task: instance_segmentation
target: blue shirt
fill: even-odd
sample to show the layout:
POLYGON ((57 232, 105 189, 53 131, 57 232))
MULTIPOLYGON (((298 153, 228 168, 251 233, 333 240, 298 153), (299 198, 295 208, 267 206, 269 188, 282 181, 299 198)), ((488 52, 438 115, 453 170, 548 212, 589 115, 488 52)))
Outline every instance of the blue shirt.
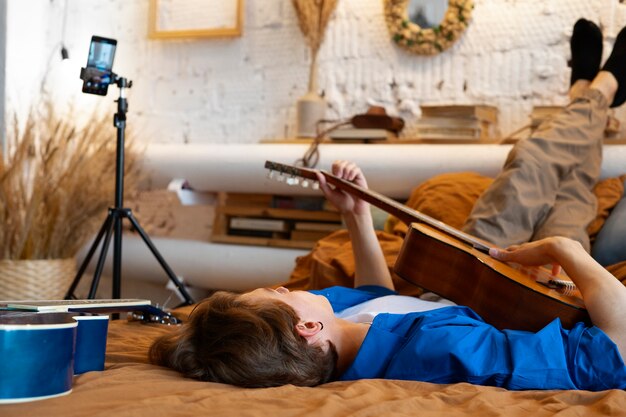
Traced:
MULTIPOLYGON (((486 323, 471 308, 455 306, 420 313, 398 314, 377 314, 353 362, 339 380, 350 380, 378 378, 412 380, 440 383, 468 382, 474 384, 498 386, 513 390, 532 389, 581 389, 594 391, 626 387, 626 367, 615 344, 597 327, 587 327, 580 322, 570 330, 564 329, 559 319, 554 320, 538 332, 507 330, 501 331, 486 323)), ((336 287, 311 292, 326 296, 336 312, 372 299, 396 293, 383 287, 368 286, 355 289, 336 287)))

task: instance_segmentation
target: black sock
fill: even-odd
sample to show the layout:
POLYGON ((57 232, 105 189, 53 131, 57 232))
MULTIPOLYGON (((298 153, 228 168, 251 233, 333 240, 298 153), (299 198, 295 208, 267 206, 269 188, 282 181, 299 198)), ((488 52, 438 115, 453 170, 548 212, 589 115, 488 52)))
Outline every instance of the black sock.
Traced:
POLYGON ((570 63, 572 68, 570 86, 580 79, 592 81, 599 71, 602 56, 603 40, 602 33, 599 27, 594 23, 588 20, 581 18, 575 23, 570 41, 571 59, 570 63))
POLYGON ((626 26, 620 32, 617 37, 611 54, 601 70, 611 72, 618 82, 618 88, 611 107, 618 107, 626 101, 626 26))

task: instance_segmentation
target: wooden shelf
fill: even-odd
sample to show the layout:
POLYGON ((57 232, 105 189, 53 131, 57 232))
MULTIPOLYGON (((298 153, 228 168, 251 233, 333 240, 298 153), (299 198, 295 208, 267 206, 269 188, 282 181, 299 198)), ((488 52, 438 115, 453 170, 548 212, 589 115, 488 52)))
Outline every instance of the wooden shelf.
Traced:
MULTIPOLYGON (((341 215, 335 211, 320 209, 281 208, 271 207, 276 196, 257 194, 237 194, 219 193, 211 241, 223 243, 277 247, 311 249, 318 239, 333 232, 335 230, 318 230, 327 227, 333 229, 338 229, 342 227, 341 215), (313 227, 314 230, 299 229, 306 226, 313 227)), ((302 197, 294 196, 290 197, 280 196, 282 201, 291 198, 296 206, 302 197)), ((324 206, 324 198, 320 197, 320 206, 324 206)))

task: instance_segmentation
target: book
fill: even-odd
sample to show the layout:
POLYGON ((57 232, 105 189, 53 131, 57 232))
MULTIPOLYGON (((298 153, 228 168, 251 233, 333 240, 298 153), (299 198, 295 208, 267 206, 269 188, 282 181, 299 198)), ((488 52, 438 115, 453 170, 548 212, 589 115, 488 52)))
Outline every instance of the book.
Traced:
POLYGON ((478 139, 482 137, 480 129, 464 128, 456 128, 452 127, 448 128, 442 127, 424 127, 418 126, 417 130, 419 138, 438 138, 442 139, 451 138, 458 138, 471 140, 478 139))
POLYGON ((333 140, 393 140, 397 139, 397 135, 393 132, 385 129, 369 128, 340 128, 328 133, 328 136, 333 140))
POLYGON ((310 231, 324 231, 329 232, 341 229, 343 227, 341 223, 317 222, 295 222, 294 226, 294 230, 298 230, 303 231, 303 230, 310 231))
POLYGON ((229 225, 230 229, 249 230, 257 230, 275 232, 283 232, 288 231, 288 224, 286 221, 278 219, 257 218, 237 217, 232 217, 229 221, 229 225))
POLYGON ((467 118, 471 118, 486 121, 497 125, 498 117, 498 108, 493 106, 483 105, 421 105, 422 116, 448 117, 467 118))
POLYGON ((232 206, 261 206, 266 207, 270 204, 272 200, 272 196, 268 194, 240 193, 225 193, 221 192, 223 193, 219 193, 219 199, 218 203, 221 205, 232 206))
POLYGON ((499 135, 497 124, 498 108, 490 106, 473 106, 451 105, 449 106, 422 106, 422 115, 416 127, 417 137, 422 140, 453 140, 457 141, 470 140, 495 140, 499 135))
POLYGON ((473 118, 457 117, 449 116, 451 117, 443 116, 422 116, 418 121, 418 127, 424 126, 431 127, 456 128, 485 129, 491 126, 491 122, 486 121, 473 118))
POLYGON ((315 211, 325 210, 326 204, 326 200, 324 197, 304 196, 286 196, 276 195, 272 197, 271 206, 272 208, 289 209, 293 209, 315 211))
POLYGON ((233 236, 253 237, 264 238, 272 238, 276 237, 276 232, 268 231, 264 230, 234 229, 229 229, 227 233, 228 235, 233 236))
POLYGON ((329 235, 332 231, 323 231, 301 230, 293 230, 290 234, 290 240, 309 241, 316 241, 329 235))
POLYGON ((424 123, 420 122, 416 127, 416 133, 418 138, 423 139, 438 139, 443 140, 447 139, 462 140, 495 140, 498 136, 496 127, 490 123, 476 120, 470 120, 465 124, 461 123, 457 120, 451 120, 448 125, 440 124, 441 125, 430 124, 428 120, 424 123))

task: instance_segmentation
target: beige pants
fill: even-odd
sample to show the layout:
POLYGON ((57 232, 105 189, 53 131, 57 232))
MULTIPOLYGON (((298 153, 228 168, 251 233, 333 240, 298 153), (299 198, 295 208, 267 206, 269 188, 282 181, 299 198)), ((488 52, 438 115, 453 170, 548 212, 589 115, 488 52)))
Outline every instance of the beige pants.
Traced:
POLYGON ((558 115, 542 124, 532 137, 518 142, 510 151, 502 171, 476 203, 462 230, 502 247, 540 239, 549 236, 565 236, 577 240, 589 251, 589 238, 585 228, 596 217, 597 203, 593 190, 600 174, 602 155, 602 140, 607 118, 608 101, 598 90, 587 90, 574 100, 558 115))

